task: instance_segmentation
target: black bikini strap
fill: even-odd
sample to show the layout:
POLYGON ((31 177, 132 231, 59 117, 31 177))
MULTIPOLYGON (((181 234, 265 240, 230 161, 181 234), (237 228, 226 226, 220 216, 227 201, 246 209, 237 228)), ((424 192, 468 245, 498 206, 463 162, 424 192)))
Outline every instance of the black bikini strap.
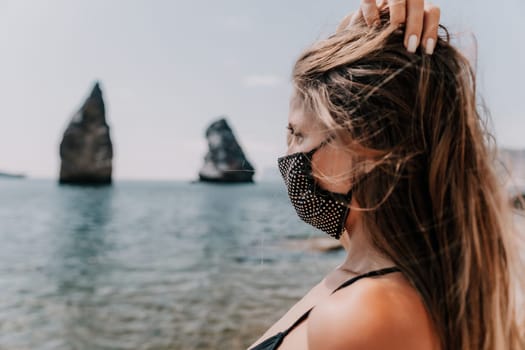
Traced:
MULTIPOLYGON (((396 267, 391 267, 378 270, 374 270, 364 274, 356 276, 349 280, 345 282, 332 292, 332 294, 341 289, 363 278, 370 277, 378 276, 394 272, 398 272, 401 270, 396 267)), ((312 307, 307 311, 298 319, 287 329, 282 334, 286 335, 290 332, 307 318, 314 307, 312 307)))
POLYGON ((342 284, 332 292, 332 294, 343 288, 348 286, 357 281, 363 278, 378 276, 383 275, 394 272, 400 272, 400 269, 396 267, 388 267, 390 268, 385 268, 377 270, 375 270, 359 275, 348 280, 342 284))
POLYGON ((301 323, 307 318, 308 318, 310 312, 312 311, 313 307, 307 311, 298 319, 287 329, 283 332, 285 336, 286 335, 290 332, 297 326, 301 323))

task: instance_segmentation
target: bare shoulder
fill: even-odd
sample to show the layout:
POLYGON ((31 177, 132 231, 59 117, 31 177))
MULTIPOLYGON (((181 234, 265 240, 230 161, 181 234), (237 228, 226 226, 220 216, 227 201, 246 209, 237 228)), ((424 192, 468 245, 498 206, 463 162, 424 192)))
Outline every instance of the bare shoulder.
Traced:
POLYGON ((417 291, 399 274, 394 274, 398 276, 383 276, 379 278, 366 278, 358 281, 354 284, 335 293, 314 308, 309 317, 307 329, 308 342, 310 350, 366 349, 371 350, 379 349, 428 350, 438 349, 438 343, 431 319, 417 291))

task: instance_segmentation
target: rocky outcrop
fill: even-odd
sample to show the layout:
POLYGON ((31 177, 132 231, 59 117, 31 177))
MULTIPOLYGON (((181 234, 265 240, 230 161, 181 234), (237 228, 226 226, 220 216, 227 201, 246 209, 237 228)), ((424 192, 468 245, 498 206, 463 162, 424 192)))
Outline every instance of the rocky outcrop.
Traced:
POLYGON ((204 164, 199 173, 199 180, 209 182, 233 183, 252 182, 255 170, 246 157, 235 137, 232 130, 225 119, 221 118, 210 125, 206 131, 206 137, 208 142, 209 150, 205 157, 204 164))
POLYGON ((110 184, 112 180, 112 168, 113 148, 111 140, 109 127, 106 121, 105 108, 101 90, 98 81, 94 87, 90 95, 80 109, 73 117, 63 136, 60 148, 61 165, 59 183, 94 185, 101 184, 110 184))

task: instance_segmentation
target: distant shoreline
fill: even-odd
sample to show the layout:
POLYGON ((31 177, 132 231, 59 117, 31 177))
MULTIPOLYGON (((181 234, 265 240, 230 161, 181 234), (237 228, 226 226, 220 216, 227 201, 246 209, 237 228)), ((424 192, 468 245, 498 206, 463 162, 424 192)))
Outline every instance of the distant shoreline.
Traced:
POLYGON ((26 178, 26 175, 24 174, 12 174, 0 172, 0 178, 6 178, 21 179, 26 178))

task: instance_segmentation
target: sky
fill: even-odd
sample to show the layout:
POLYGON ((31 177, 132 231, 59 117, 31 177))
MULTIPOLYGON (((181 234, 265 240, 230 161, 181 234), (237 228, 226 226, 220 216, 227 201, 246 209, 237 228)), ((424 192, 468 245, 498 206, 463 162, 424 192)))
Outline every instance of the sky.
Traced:
MULTIPOLYGON (((115 179, 195 179, 208 147, 204 135, 206 127, 220 116, 226 116, 248 158, 255 166, 259 178, 276 165, 276 158, 284 153, 289 96, 291 92, 290 75, 294 60, 310 44, 334 31, 340 19, 358 7, 360 1, 322 0, 221 0, 0 0, 0 171, 23 172, 32 177, 57 178, 60 166, 59 145, 64 131, 73 115, 83 103, 96 81, 100 81, 107 109, 107 118, 115 151, 114 174, 115 179)), ((478 88, 492 115, 494 132, 501 147, 525 148, 525 90, 522 85, 525 79, 525 2, 521 0, 502 0, 497 2, 485 0, 434 0, 442 9, 442 23, 458 38, 457 42, 468 48, 474 34, 478 44, 478 88)))

